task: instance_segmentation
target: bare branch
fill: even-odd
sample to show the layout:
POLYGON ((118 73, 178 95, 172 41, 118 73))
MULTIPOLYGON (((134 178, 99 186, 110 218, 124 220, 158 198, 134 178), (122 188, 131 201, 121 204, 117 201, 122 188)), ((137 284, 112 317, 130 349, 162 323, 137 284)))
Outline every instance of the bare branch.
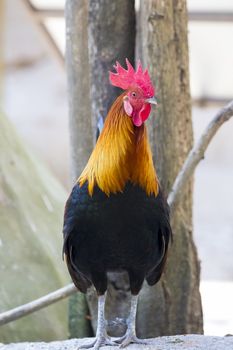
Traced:
POLYGON ((67 286, 57 290, 42 297, 26 304, 20 306, 8 311, 4 312, 0 314, 0 326, 6 324, 36 311, 58 301, 67 297, 77 292, 77 288, 72 284, 67 285, 67 286))
POLYGON ((213 119, 209 124, 197 143, 190 152, 185 162, 174 183, 171 191, 168 197, 168 203, 170 206, 171 212, 173 212, 177 204, 181 194, 187 182, 198 164, 204 157, 205 152, 210 142, 222 124, 230 119, 233 115, 233 100, 230 103, 217 112, 217 113, 213 119))
MULTIPOLYGON (((172 211, 175 209, 181 194, 187 182, 201 159, 203 159, 205 152, 210 142, 222 124, 230 119, 233 115, 233 100, 230 103, 220 110, 209 124, 196 145, 190 152, 182 168, 175 181, 172 189, 168 197, 168 202, 172 211)), ((77 291, 76 287, 72 284, 71 284, 36 300, 0 314, 0 326, 20 318, 36 311, 71 295, 77 291)))

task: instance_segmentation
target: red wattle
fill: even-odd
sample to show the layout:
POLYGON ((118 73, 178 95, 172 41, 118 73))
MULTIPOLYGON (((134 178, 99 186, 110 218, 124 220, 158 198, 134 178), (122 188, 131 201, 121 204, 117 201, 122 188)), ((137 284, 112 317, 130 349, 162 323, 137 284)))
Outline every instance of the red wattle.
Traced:
POLYGON ((141 126, 143 122, 140 116, 140 113, 137 113, 133 115, 132 119, 135 126, 139 127, 141 126))
POLYGON ((151 105, 147 103, 148 104, 144 104, 142 109, 141 109, 139 113, 141 118, 143 122, 147 120, 151 111, 151 105))
POLYGON ((148 118, 151 110, 151 108, 150 104, 144 104, 142 109, 138 112, 134 113, 132 117, 134 125, 138 127, 142 125, 148 118))

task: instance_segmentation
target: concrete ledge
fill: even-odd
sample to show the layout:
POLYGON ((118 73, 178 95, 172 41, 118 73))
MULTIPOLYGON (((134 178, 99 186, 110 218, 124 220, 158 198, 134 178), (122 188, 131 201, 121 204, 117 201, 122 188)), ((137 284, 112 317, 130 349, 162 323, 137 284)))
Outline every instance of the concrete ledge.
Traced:
MULTIPOLYGON (((177 336, 167 336, 150 339, 148 339, 148 345, 138 345, 132 344, 129 346, 130 350, 175 350, 220 350, 233 350, 233 336, 219 337, 214 336, 192 335, 181 335, 177 336)), ((0 350, 77 350, 78 346, 84 343, 87 343, 91 341, 91 338, 86 338, 84 339, 76 339, 61 341, 56 341, 48 343, 43 342, 31 343, 26 342, 24 343, 0 344, 0 350)), ((105 349, 113 350, 118 349, 118 346, 114 347, 105 346, 101 349, 105 349)))

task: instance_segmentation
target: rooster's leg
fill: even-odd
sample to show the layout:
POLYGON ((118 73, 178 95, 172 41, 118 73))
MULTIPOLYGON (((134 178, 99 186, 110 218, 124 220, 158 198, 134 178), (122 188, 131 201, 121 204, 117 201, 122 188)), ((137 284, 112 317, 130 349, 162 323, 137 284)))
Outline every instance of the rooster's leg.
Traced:
POLYGON ((120 348, 121 348, 125 347, 131 343, 146 344, 145 340, 140 339, 136 337, 136 316, 138 299, 138 295, 133 295, 131 301, 131 305, 130 314, 127 320, 127 330, 124 336, 116 340, 115 342, 120 344, 120 348))
POLYGON ((106 321, 104 315, 105 301, 106 295, 104 294, 105 295, 98 296, 98 315, 97 326, 96 337, 94 341, 92 343, 86 344, 81 345, 78 349, 86 349, 93 348, 93 350, 98 350, 101 346, 110 345, 116 345, 110 338, 107 334, 106 329, 106 321))

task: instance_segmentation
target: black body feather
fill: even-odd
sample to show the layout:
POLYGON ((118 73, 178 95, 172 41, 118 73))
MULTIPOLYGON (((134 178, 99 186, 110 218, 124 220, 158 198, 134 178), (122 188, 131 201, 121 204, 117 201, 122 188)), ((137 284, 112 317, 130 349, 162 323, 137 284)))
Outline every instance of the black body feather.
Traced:
POLYGON ((148 195, 138 186, 127 183, 123 193, 111 194, 109 197, 96 187, 92 197, 88 194, 87 183, 81 187, 75 185, 66 204, 64 219, 64 246, 63 250, 66 257, 68 268, 74 283, 81 292, 85 293, 93 283, 98 294, 103 294, 107 288, 107 271, 127 271, 129 276, 131 292, 136 295, 140 290, 145 278, 149 285, 153 285, 160 279, 166 259, 168 246, 171 235, 168 206, 160 190, 157 197, 148 195))

